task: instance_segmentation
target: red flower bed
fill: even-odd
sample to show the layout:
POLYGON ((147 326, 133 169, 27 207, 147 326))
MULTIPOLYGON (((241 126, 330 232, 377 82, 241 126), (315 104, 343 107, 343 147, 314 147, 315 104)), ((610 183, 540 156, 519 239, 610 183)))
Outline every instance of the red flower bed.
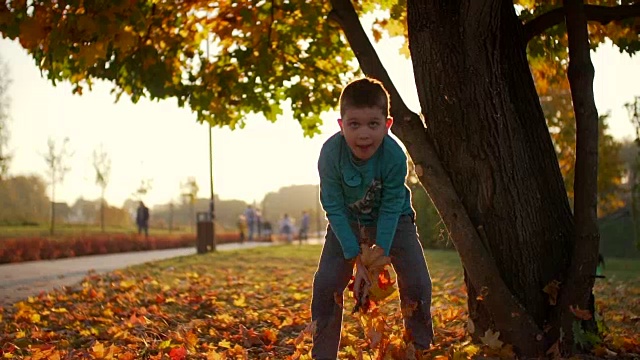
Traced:
MULTIPOLYGON (((173 235, 144 237, 136 234, 82 234, 59 239, 50 239, 46 237, 28 237, 0 239, 0 264, 39 260, 46 260, 79 256, 163 249, 179 248, 195 246, 196 240, 194 235, 173 235)), ((216 244, 239 242, 240 238, 238 233, 222 233, 216 235, 216 244)))

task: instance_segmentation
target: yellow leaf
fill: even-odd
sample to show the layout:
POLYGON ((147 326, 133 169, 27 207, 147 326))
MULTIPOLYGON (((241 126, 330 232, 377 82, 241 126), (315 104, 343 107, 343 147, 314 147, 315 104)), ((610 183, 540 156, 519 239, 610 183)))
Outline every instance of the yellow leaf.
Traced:
POLYGON ((231 343, 227 340, 223 340, 218 343, 218 346, 223 348, 230 349, 231 347, 231 343))
POLYGON ((207 358, 207 360, 222 360, 224 359, 220 354, 213 350, 211 350, 206 354, 207 358))
POLYGON ((36 323, 40 322, 41 318, 39 314, 32 314, 30 317, 31 322, 35 324, 36 323))
POLYGON ((499 331, 494 333, 490 328, 485 331, 485 335, 480 337, 480 340, 486 345, 493 349, 498 349, 502 347, 503 343, 503 342, 498 339, 500 335, 499 331))
POLYGON ((124 280, 119 283, 120 288, 125 289, 125 290, 135 286, 136 284, 137 283, 133 280, 124 280))
POLYGON ((244 296, 245 295, 240 295, 238 298, 233 301, 233 304, 238 307, 246 307, 247 305, 245 301, 246 300, 244 296))
POLYGON ((98 341, 97 340, 95 344, 91 349, 92 355, 97 358, 103 358, 105 353, 104 352, 104 345, 98 341))

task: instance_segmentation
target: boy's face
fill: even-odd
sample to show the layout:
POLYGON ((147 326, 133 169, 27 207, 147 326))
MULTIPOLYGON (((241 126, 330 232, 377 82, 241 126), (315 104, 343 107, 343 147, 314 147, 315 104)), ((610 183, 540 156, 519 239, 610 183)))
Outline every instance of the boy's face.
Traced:
POLYGON ((338 120, 343 135, 354 156, 358 159, 365 161, 371 158, 375 153, 381 144, 393 122, 391 118, 386 118, 380 108, 376 107, 355 108, 349 107, 344 110, 343 118, 338 120))

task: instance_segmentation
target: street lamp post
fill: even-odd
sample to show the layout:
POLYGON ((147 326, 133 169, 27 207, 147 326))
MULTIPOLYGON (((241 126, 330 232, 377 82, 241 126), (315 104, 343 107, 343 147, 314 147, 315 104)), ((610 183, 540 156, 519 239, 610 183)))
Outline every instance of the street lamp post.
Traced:
POLYGON ((213 159, 212 136, 212 127, 209 123, 209 155, 210 159, 209 163, 210 167, 210 203, 209 205, 210 217, 212 224, 212 251, 216 251, 215 226, 215 212, 214 201, 213 178, 213 159))
MULTIPOLYGON (((213 187, 213 158, 212 135, 212 125, 213 124, 209 123, 208 136, 209 134, 209 152, 210 184, 210 197, 209 210, 212 227, 212 251, 216 252, 215 224, 214 188, 213 187)), ((206 55, 207 63, 209 60, 209 33, 207 34, 206 49, 206 55)), ((207 17, 208 19, 208 12, 207 17)))

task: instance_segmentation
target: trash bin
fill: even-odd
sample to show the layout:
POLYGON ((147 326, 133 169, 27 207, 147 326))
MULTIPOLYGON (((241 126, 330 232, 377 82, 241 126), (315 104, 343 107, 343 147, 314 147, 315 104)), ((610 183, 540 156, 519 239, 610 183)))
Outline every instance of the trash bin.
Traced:
POLYGON ((209 251, 209 249, 213 250, 214 244, 213 222, 209 212, 199 212, 196 214, 197 222, 197 228, 196 245, 197 253, 201 254, 205 253, 209 251))

